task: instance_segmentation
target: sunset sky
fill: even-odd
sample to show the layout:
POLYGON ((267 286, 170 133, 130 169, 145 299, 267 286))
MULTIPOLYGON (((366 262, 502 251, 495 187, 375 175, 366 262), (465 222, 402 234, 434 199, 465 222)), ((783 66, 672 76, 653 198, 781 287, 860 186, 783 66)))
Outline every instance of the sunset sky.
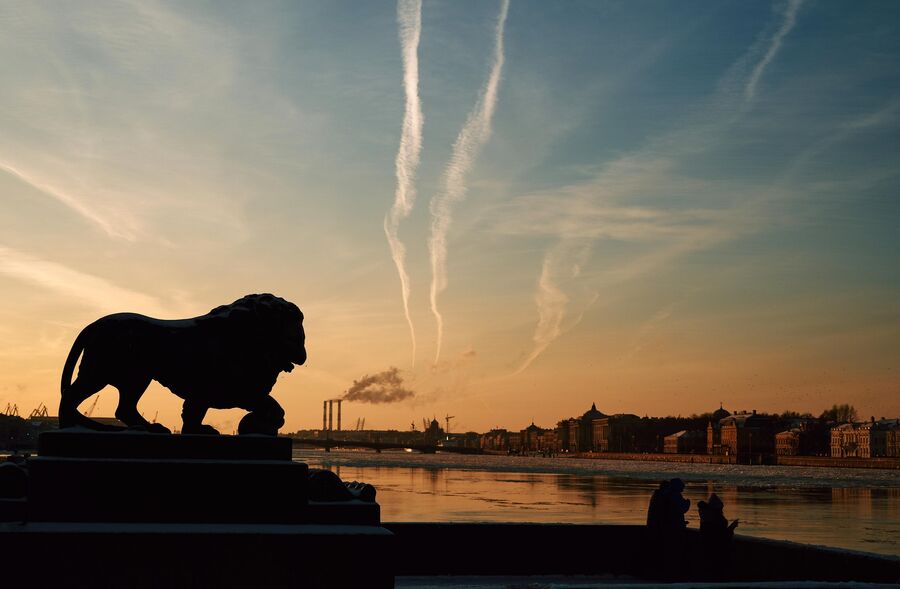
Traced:
MULTIPOLYGON (((396 366, 415 398, 391 404, 344 403, 344 425, 364 416, 368 428, 401 428, 450 413, 452 431, 550 426, 595 404, 603 413, 688 414, 717 408, 820 412, 835 403, 852 403, 864 418, 900 415, 900 2, 845 2, 446 0, 386 2, 2 2, 0 13, 0 410, 14 402, 24 414, 43 402, 55 413, 63 361, 79 329, 103 315, 126 310, 167 319, 195 316, 249 293, 271 292, 296 303, 305 312, 309 363, 280 378, 273 394, 287 410, 285 431, 321 426, 321 401, 342 395, 356 379, 396 366)), ((154 384, 139 406, 147 417, 180 428, 180 399, 154 384)), ((242 412, 212 411, 206 421, 230 434, 242 412)), ((94 415, 113 415, 117 393, 102 391, 94 415)))

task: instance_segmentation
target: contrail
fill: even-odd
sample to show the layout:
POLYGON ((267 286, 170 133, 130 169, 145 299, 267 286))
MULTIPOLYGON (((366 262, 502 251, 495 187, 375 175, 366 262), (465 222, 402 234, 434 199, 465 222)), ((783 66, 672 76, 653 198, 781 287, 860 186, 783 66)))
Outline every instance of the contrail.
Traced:
POLYGON ((405 264, 406 250, 398 235, 399 224, 413 209, 415 198, 414 180, 420 157, 422 138, 423 118, 418 90, 419 73, 417 53, 421 31, 421 0, 398 0, 397 11, 404 74, 403 79, 406 101, 401 137, 395 164, 397 183, 394 203, 389 213, 385 216, 384 229, 400 279, 404 313, 410 329, 412 344, 412 364, 415 365, 416 349, 415 331, 409 309, 410 286, 405 264))
POLYGON ((493 63, 487 82, 474 108, 470 113, 454 144, 452 155, 443 176, 444 189, 432 199, 430 207, 432 218, 429 248, 431 257, 432 279, 430 294, 431 309, 437 324, 437 344, 435 363, 439 360, 443 333, 443 321, 437 305, 438 295, 447 287, 446 265, 447 249, 446 238, 452 218, 452 205, 464 199, 466 194, 466 177, 478 152, 490 137, 492 117, 496 106, 497 96, 504 59, 503 43, 505 23, 509 6, 509 0, 502 0, 499 16, 495 31, 495 41, 493 63))
POLYGON ((756 87, 765 69, 774 58, 779 50, 784 38, 791 30, 795 26, 797 12, 803 0, 790 0, 786 10, 783 23, 773 38, 765 55, 755 67, 745 86, 744 96, 746 101, 751 101, 755 98, 756 87))

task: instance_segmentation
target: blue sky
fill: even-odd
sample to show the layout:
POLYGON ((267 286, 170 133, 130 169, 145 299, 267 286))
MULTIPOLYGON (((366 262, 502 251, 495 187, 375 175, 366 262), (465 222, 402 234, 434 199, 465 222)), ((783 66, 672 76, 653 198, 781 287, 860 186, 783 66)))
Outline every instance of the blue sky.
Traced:
MULTIPOLYGON (((897 180, 900 113, 900 6, 881 2, 508 2, 488 2, 421 2, 392 2, 104 3, 8 2, 0 8, 0 297, 0 401, 54 405, 61 362, 80 327, 105 313, 127 310, 163 317, 195 316, 249 292, 274 291, 304 308, 310 340, 310 365, 283 378, 275 394, 288 409, 288 430, 316 425, 320 400, 338 395, 360 376, 399 366, 417 400, 393 406, 352 406, 374 426, 402 427, 426 414, 456 414, 462 427, 518 426, 534 417, 546 425, 596 403, 604 412, 691 413, 718 407, 821 411, 833 403, 852 402, 866 415, 900 414, 896 352, 900 343, 897 180), (396 219, 396 237, 405 248, 409 322, 384 224, 399 190, 396 161, 413 97, 419 101, 421 134, 406 135, 411 208, 396 219), (400 22, 418 32, 414 85, 405 87, 400 22), (435 237, 435 206, 446 232, 435 237), (443 262, 428 244, 444 243, 443 262)), ((141 406, 174 423, 179 409, 173 397, 157 389, 141 406)), ((111 414, 115 393, 101 393, 100 410, 111 414)))

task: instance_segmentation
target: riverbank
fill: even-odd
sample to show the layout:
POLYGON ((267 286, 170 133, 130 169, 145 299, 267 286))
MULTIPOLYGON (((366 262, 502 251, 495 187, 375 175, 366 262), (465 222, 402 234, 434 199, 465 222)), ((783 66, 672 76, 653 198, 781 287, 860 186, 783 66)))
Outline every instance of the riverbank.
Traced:
POLYGON ((377 487, 383 522, 500 522, 635 525, 645 523, 649 499, 661 481, 677 477, 686 482, 685 496, 693 503, 687 517, 693 530, 698 527, 697 503, 715 492, 725 504, 726 517, 740 520, 739 534, 900 556, 900 470, 683 463, 658 461, 547 458, 524 456, 470 456, 446 454, 389 453, 307 450, 294 449, 294 459, 336 472, 342 479, 364 481, 377 487))
POLYGON ((604 453, 586 452, 584 453, 568 453, 556 455, 563 458, 641 461, 687 463, 692 464, 759 465, 810 467, 886 469, 891 470, 900 469, 900 457, 852 458, 840 458, 820 456, 768 456, 760 455, 738 461, 736 456, 696 454, 634 453, 604 453))

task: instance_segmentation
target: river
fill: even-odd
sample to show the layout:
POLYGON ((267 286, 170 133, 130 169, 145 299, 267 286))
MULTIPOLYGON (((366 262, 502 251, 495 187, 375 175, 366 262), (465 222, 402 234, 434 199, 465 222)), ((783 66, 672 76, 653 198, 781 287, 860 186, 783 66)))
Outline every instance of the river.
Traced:
POLYGON ((700 525, 695 505, 715 491, 725 503, 726 518, 741 520, 736 533, 900 556, 900 471, 838 468, 719 465, 530 457, 435 455, 389 452, 295 450, 294 459, 306 462, 312 467, 333 469, 345 481, 364 481, 376 486, 383 521, 513 521, 579 523, 643 524, 650 495, 661 480, 678 476, 686 482, 685 496, 693 502, 687 517, 691 528, 700 525))

